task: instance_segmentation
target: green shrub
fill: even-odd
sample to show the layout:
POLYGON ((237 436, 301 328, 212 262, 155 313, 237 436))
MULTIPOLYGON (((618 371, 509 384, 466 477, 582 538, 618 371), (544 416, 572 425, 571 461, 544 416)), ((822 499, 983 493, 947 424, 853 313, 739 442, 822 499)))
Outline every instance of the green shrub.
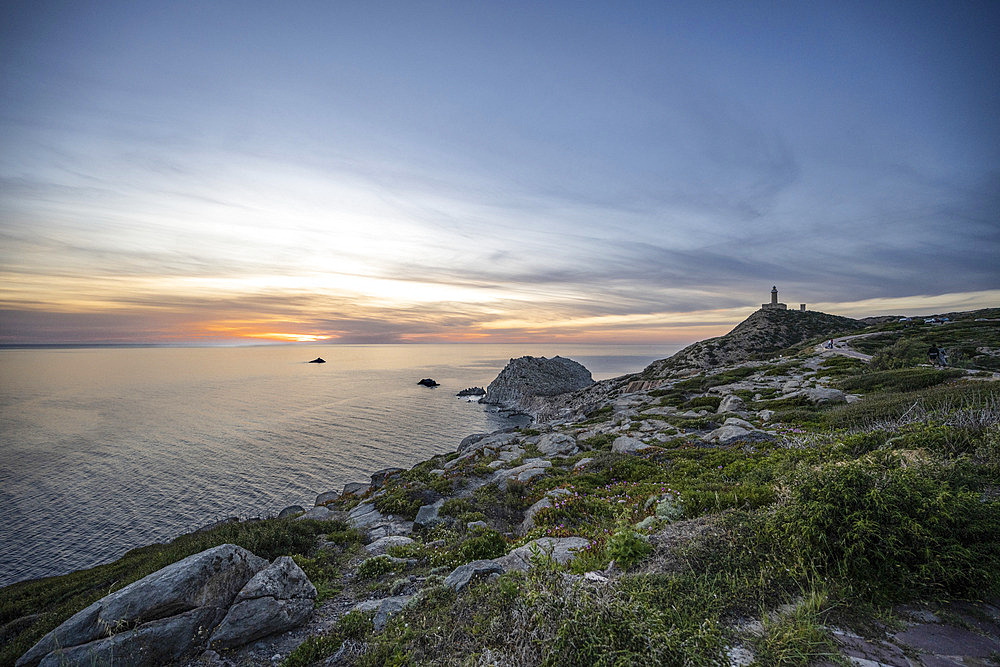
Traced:
POLYGON ((362 579, 370 579, 377 578, 389 573, 397 571, 398 565, 388 556, 383 556, 385 555, 368 558, 361 563, 357 570, 357 576, 362 579))
POLYGON ((790 485, 790 500, 773 514, 770 528, 803 570, 818 569, 821 573, 843 577, 865 595, 881 601, 904 600, 923 595, 960 595, 996 589, 1000 582, 1000 501, 983 502, 979 493, 968 487, 969 478, 960 467, 906 453, 877 451, 855 460, 800 470, 790 485))
POLYGON ((623 569, 628 569, 644 559, 652 552, 653 548, 650 543, 630 527, 622 527, 617 530, 608 541, 605 548, 608 557, 614 560, 617 565, 623 569))
POLYGON ((838 386, 845 391, 859 391, 863 392, 878 391, 914 391, 934 386, 963 375, 963 371, 956 369, 937 370, 930 368, 902 368, 898 369, 875 371, 847 377, 839 381, 838 386))
POLYGON ((713 411, 717 410, 721 402, 722 398, 719 396, 700 396, 688 400, 684 405, 685 408, 696 409, 696 408, 705 407, 709 408, 713 411))

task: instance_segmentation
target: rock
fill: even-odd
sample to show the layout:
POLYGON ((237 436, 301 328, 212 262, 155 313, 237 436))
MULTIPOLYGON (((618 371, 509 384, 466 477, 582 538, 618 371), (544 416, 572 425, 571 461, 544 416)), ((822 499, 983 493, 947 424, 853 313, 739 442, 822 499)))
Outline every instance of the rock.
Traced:
POLYGON ((340 494, 335 491, 329 491, 318 494, 314 502, 314 506, 324 506, 331 502, 338 500, 340 498, 340 494))
POLYGON ((747 421, 739 418, 734 417, 730 417, 725 420, 724 425, 739 426, 748 430, 754 429, 753 425, 747 421))
POLYGON ((326 506, 320 506, 318 507, 314 507, 296 518, 296 520, 330 520, 335 513, 326 506))
MULTIPOLYGON (((135 667, 168 664, 187 653, 194 645, 201 629, 215 624, 226 610, 213 607, 200 607, 181 614, 143 624, 136 628, 123 631, 108 637, 80 645, 58 649, 44 656, 38 664, 42 667, 63 667, 67 665, 109 665, 135 667)), ((17 665, 28 664, 18 660, 17 665)))
POLYGON ((458 567, 449 574, 446 578, 444 584, 457 592, 463 590, 470 582, 475 577, 504 572, 503 567, 495 560, 477 560, 472 562, 458 567))
POLYGON ((775 413, 775 410, 765 409, 761 410, 757 413, 758 418, 763 422, 768 422, 775 413))
POLYGON ((436 381, 430 378, 425 378, 418 381, 417 384, 427 387, 434 387, 441 386, 436 381))
POLYGON ((385 626, 390 616, 402 611, 406 604, 412 596, 394 596, 392 597, 364 601, 356 605, 352 610, 362 613, 366 613, 375 612, 372 620, 376 632, 380 632, 385 626))
POLYGON ((481 529, 485 529, 489 527, 485 521, 476 521, 468 522, 466 525, 467 530, 481 529))
POLYGON ((458 450, 460 454, 465 455, 489 448, 499 450, 511 445, 520 437, 516 432, 500 431, 495 433, 471 436, 464 439, 460 444, 458 450))
POLYGON ((590 544, 589 540, 579 537, 572 537, 558 538, 544 537, 532 541, 511 551, 506 555, 493 561, 502 566, 504 571, 525 571, 531 567, 531 558, 533 549, 543 556, 549 556, 563 565, 574 557, 575 552, 586 547, 590 544))
POLYGON ((317 591, 306 575, 290 556, 282 556, 255 575, 240 591, 225 617, 213 633, 209 643, 211 647, 216 649, 240 646, 265 636, 284 631, 302 624, 308 619, 312 612, 317 591))
POLYGON ((388 467, 371 474, 371 490, 376 490, 381 488, 384 484, 386 480, 406 471, 402 468, 394 467, 388 467))
POLYGON ((534 528, 534 517, 540 510, 553 507, 552 499, 545 497, 530 506, 525 512, 524 518, 520 527, 520 534, 526 534, 534 528))
POLYGON ((389 535, 380 538, 369 544, 364 547, 366 551, 373 555, 381 555, 385 554, 389 548, 396 546, 403 546, 414 543, 414 539, 399 535, 389 535))
POLYGON ((472 387, 461 390, 455 395, 459 397, 474 396, 482 396, 486 394, 486 390, 481 387, 472 387))
POLYGON ((320 357, 317 357, 317 358, 306 363, 310 363, 321 364, 326 363, 326 361, 320 357))
POLYGON ((744 435, 752 430, 738 425, 725 425, 708 433, 702 438, 709 442, 717 442, 732 439, 739 436, 744 435))
POLYGON ((487 388, 483 403, 500 406, 507 409, 530 413, 533 406, 531 399, 535 397, 546 397, 571 392, 595 384, 591 374, 584 366, 572 360, 557 356, 552 358, 526 356, 511 360, 487 388))
POLYGON ((351 495, 358 496, 362 495, 370 490, 370 485, 366 483, 355 482, 345 484, 342 494, 343 496, 347 496, 351 495))
POLYGON ((846 402, 846 397, 843 391, 831 388, 805 388, 786 395, 784 398, 804 397, 814 404, 833 404, 846 402))
POLYGON ((499 460, 502 462, 510 462, 516 460, 525 454, 525 450, 518 446, 514 446, 502 450, 498 455, 499 460))
POLYGON ((297 505, 293 505, 285 508, 280 511, 277 518, 284 518, 293 517, 306 512, 305 508, 301 506, 297 505))
POLYGON ((225 544, 193 555, 159 570, 105 597, 73 616, 44 637, 17 661, 17 665, 34 665, 45 659, 50 664, 74 663, 72 656, 77 655, 81 661, 91 655, 127 655, 135 653, 137 662, 127 664, 155 664, 173 659, 188 649, 199 627, 210 627, 219 621, 240 590, 267 562, 241 547, 225 544), (108 629, 124 631, 108 638, 108 629), (152 642, 148 652, 144 647, 146 642, 152 642), (59 657, 49 655, 59 648, 59 657))
POLYGON ((612 452, 621 453, 634 453, 648 448, 651 446, 644 443, 639 439, 624 435, 616 438, 612 445, 612 452))
POLYGON ((369 502, 365 502, 360 504, 348 513, 347 521, 355 528, 363 528, 385 520, 385 517, 375 508, 373 503, 369 502))
POLYGON ((432 504, 421 506, 414 521, 415 525, 428 527, 443 521, 439 516, 439 512, 444 503, 444 499, 442 498, 432 504))
POLYGON ((716 413, 737 412, 741 411, 746 407, 743 399, 736 395, 727 395, 722 399, 716 413))
POLYGON ((538 440, 537 447, 540 453, 545 456, 568 456, 576 453, 578 450, 575 439, 567 434, 553 432, 542 435, 538 440))
POLYGON ((528 459, 523 465, 514 468, 502 470, 497 470, 490 482, 498 485, 512 480, 521 482, 525 482, 537 476, 545 473, 547 468, 552 466, 551 461, 539 458, 528 459))
POLYGON ((588 457, 580 460, 574 465, 573 470, 577 470, 581 469, 585 467, 595 459, 588 457))

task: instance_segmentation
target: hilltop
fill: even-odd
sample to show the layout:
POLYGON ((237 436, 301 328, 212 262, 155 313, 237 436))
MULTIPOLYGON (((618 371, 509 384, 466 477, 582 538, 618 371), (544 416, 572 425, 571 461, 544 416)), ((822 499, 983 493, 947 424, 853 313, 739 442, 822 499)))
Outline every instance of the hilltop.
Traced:
POLYGON ((685 348, 670 358, 653 363, 643 375, 658 375, 697 372, 719 366, 757 359, 765 359, 779 351, 820 336, 831 336, 860 330, 866 326, 862 321, 815 311, 779 310, 757 310, 726 335, 697 342, 685 348))
POLYGON ((9 664, 46 632, 114 589, 187 556, 220 544, 234 543, 268 559, 289 554, 316 588, 315 609, 306 624, 243 646, 208 652, 197 640, 180 646, 180 664, 272 665, 276 654, 290 667, 317 665, 810 664, 835 657, 905 667, 915 664, 989 664, 1000 651, 1000 379, 987 365, 1000 353, 1000 323, 965 317, 946 325, 882 321, 874 326, 818 313, 760 311, 722 337, 693 346, 642 371, 549 399, 529 428, 468 436, 452 450, 406 470, 386 469, 339 492, 321 493, 312 509, 290 508, 285 517, 228 524, 134 551, 115 563, 61 577, 12 585, 0 592, 3 664, 9 664), (907 354, 930 336, 975 352, 958 360, 959 368, 935 368, 907 354), (712 341, 727 361, 696 371, 712 341), (871 346, 871 362, 845 356, 852 344, 871 346), (850 332, 866 336, 841 338, 836 349, 825 349, 823 339, 850 332))

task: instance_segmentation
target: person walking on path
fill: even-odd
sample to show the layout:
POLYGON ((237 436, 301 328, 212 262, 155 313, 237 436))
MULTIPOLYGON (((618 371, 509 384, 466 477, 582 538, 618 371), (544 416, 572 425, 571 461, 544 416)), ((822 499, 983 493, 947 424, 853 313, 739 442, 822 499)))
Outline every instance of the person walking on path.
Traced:
POLYGON ((937 366, 939 361, 939 349, 935 343, 928 350, 928 356, 929 360, 932 365, 937 366))

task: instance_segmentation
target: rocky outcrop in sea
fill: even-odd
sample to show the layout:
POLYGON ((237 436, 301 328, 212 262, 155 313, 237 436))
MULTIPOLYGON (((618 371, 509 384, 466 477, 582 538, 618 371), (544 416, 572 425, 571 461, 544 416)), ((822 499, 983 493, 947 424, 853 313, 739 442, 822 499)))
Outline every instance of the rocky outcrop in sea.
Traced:
POLYGON ((486 395, 480 402, 531 415, 537 414, 545 402, 539 398, 549 397, 567 393, 588 387, 595 384, 591 374, 584 366, 573 360, 558 356, 552 358, 524 356, 510 361, 493 382, 487 387, 486 395))

